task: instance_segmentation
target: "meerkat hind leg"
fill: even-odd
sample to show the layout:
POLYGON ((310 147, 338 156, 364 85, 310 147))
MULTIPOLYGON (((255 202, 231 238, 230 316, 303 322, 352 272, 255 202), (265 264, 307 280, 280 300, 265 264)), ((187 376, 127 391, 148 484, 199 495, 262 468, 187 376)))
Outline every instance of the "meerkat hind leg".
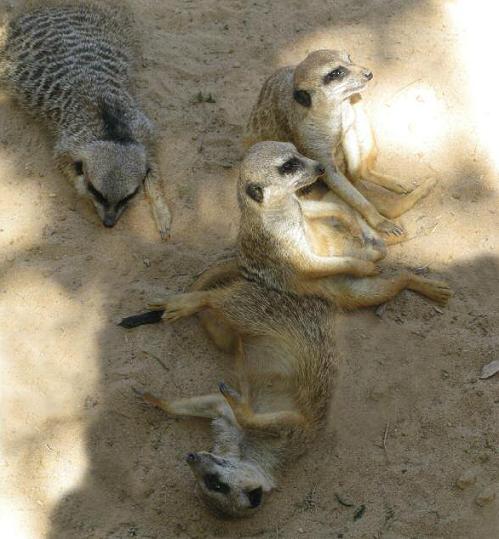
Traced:
POLYGON ((434 178, 429 178, 407 195, 390 195, 381 193, 370 189, 360 183, 358 186, 360 191, 371 200, 374 205, 379 211, 383 215, 391 219, 397 218, 412 208, 415 204, 428 195, 433 188, 437 180, 434 178))
POLYGON ((255 414, 246 400, 239 395, 236 391, 226 384, 221 383, 219 387, 221 392, 227 403, 231 408, 239 424, 243 428, 264 431, 277 434, 282 430, 291 427, 295 427, 303 425, 305 421, 304 416, 298 412, 292 411, 283 411, 255 414))
POLYGON ((412 191, 400 183, 398 179, 392 176, 380 173, 366 166, 362 168, 361 175, 361 179, 382 187, 392 192, 403 195, 407 194, 412 191))
POLYGON ((379 277, 338 280, 332 283, 336 302, 340 306, 347 309, 362 307, 376 306, 391 300, 400 292, 405 289, 409 289, 419 293, 441 304, 445 304, 452 295, 450 288, 445 282, 429 279, 406 272, 403 272, 393 277, 379 277))
POLYGON ((134 392, 146 402, 162 410, 172 417, 183 417, 188 416, 212 419, 222 416, 224 410, 227 405, 225 400, 221 394, 212 394, 181 399, 170 401, 160 399, 147 392, 142 392, 134 388, 134 392))
POLYGON ((343 136, 342 145, 350 175, 354 181, 365 180, 383 187, 388 190, 400 194, 405 194, 411 191, 396 178, 392 176, 379 173, 374 170, 378 152, 377 149, 376 139, 370 122, 363 105, 362 99, 358 96, 350 100, 350 104, 354 113, 354 122, 351 128, 346 131, 343 136))

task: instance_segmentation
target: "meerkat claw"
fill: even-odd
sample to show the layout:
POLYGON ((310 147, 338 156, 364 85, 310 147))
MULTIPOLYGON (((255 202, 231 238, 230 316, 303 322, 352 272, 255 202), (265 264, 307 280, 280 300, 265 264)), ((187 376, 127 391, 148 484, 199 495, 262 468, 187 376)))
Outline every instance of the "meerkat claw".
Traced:
POLYGON ((159 301, 148 302, 146 305, 147 308, 153 311, 160 311, 165 309, 166 307, 167 300, 157 300, 159 301))
POLYGON ((171 235, 170 227, 171 223, 171 218, 169 212, 165 214, 157 215, 160 213, 157 211, 155 211, 155 218, 160 237, 162 241, 167 241, 170 239, 171 235))
POLYGON ((136 388, 136 387, 132 386, 132 390, 139 399, 144 403, 145 403, 161 408, 161 403, 160 399, 145 391, 136 388))
POLYGON ((227 384, 223 382, 222 381, 219 385, 219 389, 222 394, 229 402, 233 402, 238 403, 241 401, 241 397, 239 393, 230 386, 227 384))
POLYGON ((159 229, 160 236, 162 241, 168 241, 171 239, 171 235, 170 230, 169 228, 159 229))
POLYGON ((403 236, 405 234, 405 230, 402 226, 398 225, 387 219, 385 219, 376 227, 379 231, 388 235, 391 235, 399 237, 403 236))

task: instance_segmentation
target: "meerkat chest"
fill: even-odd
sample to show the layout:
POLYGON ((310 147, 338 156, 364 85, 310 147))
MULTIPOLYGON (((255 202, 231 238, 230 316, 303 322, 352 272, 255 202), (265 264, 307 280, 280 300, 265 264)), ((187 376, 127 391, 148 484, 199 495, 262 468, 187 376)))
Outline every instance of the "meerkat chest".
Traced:
POLYGON ((324 110, 319 114, 312 115, 303 125, 302 130, 304 134, 302 138, 308 141, 309 144, 316 148, 322 147, 326 147, 333 150, 340 145, 343 137, 343 133, 345 128, 344 119, 342 112, 336 108, 328 110, 324 110))

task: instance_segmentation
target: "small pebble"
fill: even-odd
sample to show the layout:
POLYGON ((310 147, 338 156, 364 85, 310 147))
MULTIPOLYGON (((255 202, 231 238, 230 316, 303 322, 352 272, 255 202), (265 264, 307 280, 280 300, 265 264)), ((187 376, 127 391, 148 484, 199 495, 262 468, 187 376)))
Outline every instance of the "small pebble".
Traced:
POLYGON ((495 488, 491 487, 487 487, 477 496, 475 500, 476 504, 482 507, 488 505, 493 502, 496 496, 495 488))
POLYGON ((467 470, 457 479, 456 484, 459 489, 463 490, 475 483, 477 478, 477 474, 475 469, 467 470))

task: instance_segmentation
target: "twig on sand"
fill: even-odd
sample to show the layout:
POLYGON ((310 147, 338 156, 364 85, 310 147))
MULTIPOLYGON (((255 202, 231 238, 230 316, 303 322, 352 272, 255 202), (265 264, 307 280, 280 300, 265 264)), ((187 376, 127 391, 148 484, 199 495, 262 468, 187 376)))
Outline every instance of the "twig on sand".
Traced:
POLYGON ((412 81, 399 89, 389 97, 388 101, 384 102, 386 103, 384 104, 389 106, 389 102, 391 101, 397 96, 405 90, 423 79, 419 78, 417 79, 412 81))
POLYGON ((142 352, 147 355, 156 360, 161 367, 166 371, 169 372, 170 369, 167 367, 159 357, 147 350, 143 349, 142 352))
POLYGON ((387 422, 384 433, 383 442, 383 448, 385 452, 385 454, 388 460, 387 448, 386 447, 386 443, 388 435, 390 423, 388 420, 387 422))

